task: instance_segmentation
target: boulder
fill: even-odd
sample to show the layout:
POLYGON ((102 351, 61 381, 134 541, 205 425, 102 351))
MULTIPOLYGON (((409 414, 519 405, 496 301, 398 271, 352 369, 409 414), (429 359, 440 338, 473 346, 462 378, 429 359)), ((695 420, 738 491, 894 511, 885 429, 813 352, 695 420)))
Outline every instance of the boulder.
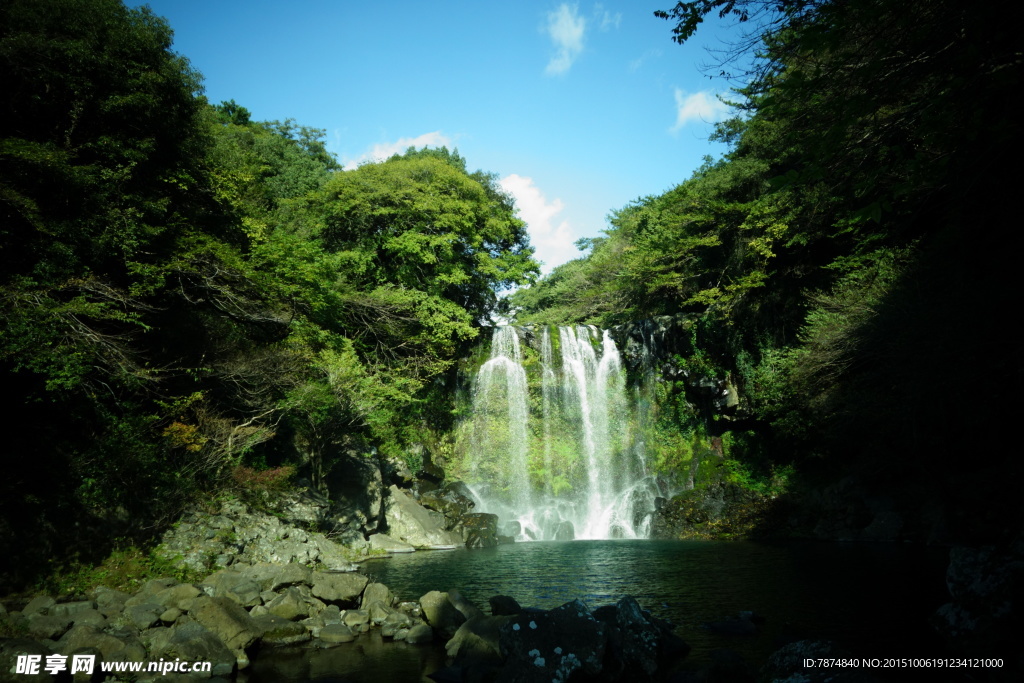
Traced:
POLYGON ((491 610, 491 614, 495 616, 512 615, 518 614, 523 610, 518 602, 513 598, 509 596, 499 595, 489 597, 489 603, 491 610))
POLYGON ((46 615, 37 613, 33 613, 28 616, 26 620, 28 634, 37 639, 44 639, 55 640, 61 637, 72 626, 72 620, 68 617, 46 615))
POLYGON ((499 544, 498 533, 498 515, 487 513, 467 513, 462 517, 460 525, 462 536, 467 548, 475 548, 494 547, 499 544))
POLYGON ((237 653, 248 647, 262 635, 262 631, 253 619, 241 606, 227 598, 216 598, 204 597, 197 598, 190 612, 192 618, 221 641, 228 648, 237 653))
POLYGON ((365 588, 368 582, 368 577, 357 573, 340 573, 312 572, 312 594, 327 602, 344 603, 354 605, 365 588))
MULTIPOLYGON (((146 632, 149 637, 150 662, 160 659, 169 660, 179 658, 186 661, 208 661, 212 663, 212 676, 229 677, 238 665, 238 655, 227 648, 220 638, 197 622, 190 619, 183 623, 179 624, 172 628, 159 628, 146 632)), ((228 603, 240 609, 236 604, 228 603)))
POLYGON ((369 536, 369 545, 372 550, 382 550, 391 553, 410 553, 416 551, 413 546, 397 540, 386 534, 380 533, 369 536))
POLYGON ((352 642, 356 636, 348 625, 342 624, 330 624, 321 629, 319 636, 320 640, 326 643, 343 643, 352 642))
POLYGON ((452 604, 447 593, 436 591, 431 591, 420 598, 421 613, 426 622, 435 629, 446 635, 453 635, 466 619, 465 615, 452 604))
POLYGON ((593 617, 585 604, 577 600, 545 612, 526 612, 510 617, 500 628, 499 643, 506 656, 506 661, 496 680, 527 683, 557 680, 566 681, 579 670, 583 676, 596 676, 602 673, 608 639, 608 627, 593 617))
POLYGON ((96 627, 87 625, 76 625, 63 636, 57 644, 57 650, 62 653, 69 654, 80 650, 93 649, 99 653, 104 661, 144 661, 146 656, 146 649, 138 639, 128 633, 122 633, 119 638, 96 627))
POLYGON ((309 611, 306 601, 299 588, 293 586, 286 589, 265 605, 270 614, 291 621, 308 617, 309 611))
POLYGON ((369 583, 364 590, 360 607, 363 609, 367 609, 369 605, 376 601, 380 602, 389 608, 393 604, 394 598, 390 590, 386 585, 378 583, 369 583))
POLYGON ((404 639, 406 643, 415 644, 423 644, 432 642, 433 638, 433 632, 430 626, 421 623, 410 628, 404 639))
POLYGON ((461 537, 444 529, 445 519, 440 513, 429 511, 413 499, 408 493, 394 485, 389 487, 389 495, 385 504, 385 513, 389 535, 416 548, 428 548, 441 546, 462 545, 461 537))
POLYGON ((419 498, 420 503, 426 507, 442 514, 445 520, 444 529, 453 530, 460 522, 475 506, 471 493, 466 485, 461 482, 451 482, 439 488, 422 492, 419 498))

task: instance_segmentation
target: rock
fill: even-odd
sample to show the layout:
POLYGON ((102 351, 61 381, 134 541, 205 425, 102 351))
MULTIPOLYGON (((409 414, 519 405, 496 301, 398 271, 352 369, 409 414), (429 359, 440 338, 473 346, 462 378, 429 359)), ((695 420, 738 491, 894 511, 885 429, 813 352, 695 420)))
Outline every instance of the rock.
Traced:
POLYGON ((689 647, 673 634, 670 626, 644 612, 634 598, 626 595, 616 605, 595 610, 594 616, 608 625, 609 642, 608 647, 609 656, 606 660, 606 673, 613 678, 617 676, 628 676, 636 679, 651 678, 661 666, 688 653, 689 647))
POLYGON ((575 531, 572 522, 567 520, 562 520, 556 527, 554 534, 554 540, 561 541, 575 540, 575 531))
MULTIPOLYGON (((220 638, 200 624, 190 619, 172 628, 160 628, 147 632, 149 636, 150 661, 161 659, 168 660, 179 658, 186 661, 208 661, 212 663, 212 676, 231 676, 238 664, 238 655, 227 648, 220 638)), ((240 610, 239 606, 229 602, 233 606, 240 610)), ((206 600, 218 600, 215 598, 206 598, 206 600)))
POLYGON ((414 624, 409 615, 399 611, 391 611, 385 618, 381 624, 381 635, 384 637, 394 637, 398 631, 403 629, 408 630, 414 624))
POLYGON ((347 610, 342 616, 342 623, 355 630, 362 626, 368 625, 370 619, 368 611, 360 609, 356 610, 347 610))
POLYGON ((300 489, 286 494, 277 505, 278 513, 283 520, 290 524, 305 526, 324 526, 330 518, 331 500, 314 489, 310 484, 300 489))
POLYGON ((499 639, 501 627, 512 618, 511 615, 499 616, 486 616, 479 614, 462 624, 446 644, 446 654, 455 664, 466 669, 469 678, 487 679, 491 672, 501 667, 503 660, 499 639))
POLYGON ((175 607, 171 607, 162 612, 159 617, 160 621, 166 624, 172 624, 178 620, 182 615, 182 611, 175 607))
MULTIPOLYGON (((991 546, 977 548, 955 547, 951 549, 946 581, 951 601, 938 609, 932 620, 932 624, 957 655, 974 658, 994 658, 1005 657, 1004 653, 1020 650, 1017 635, 1024 627, 1020 613, 1024 597, 1024 538, 1019 538, 1015 543, 1002 548, 991 546)), ((1024 666, 1024 656, 1007 661, 1004 680, 1013 680, 1024 666)))
POLYGON ((330 624, 321 629, 319 636, 320 640, 327 643, 343 643, 352 642, 356 636, 348 625, 342 624, 330 624))
POLYGON ((80 601, 56 604, 49 609, 48 614, 55 616, 67 617, 75 620, 78 614, 83 612, 95 610, 96 603, 91 601, 80 601))
POLYGON ((262 603, 261 588, 255 581, 249 580, 245 580, 233 585, 224 592, 224 596, 232 600, 243 607, 252 607, 262 603))
POLYGON ((510 615, 518 614, 523 610, 518 602, 513 598, 509 596, 499 595, 489 597, 489 603, 491 610, 491 614, 495 616, 510 615))
POLYGON ((463 538, 467 548, 475 548, 494 547, 499 544, 498 533, 498 519, 497 515, 486 513, 468 513, 463 516, 460 525, 463 538))
POLYGON ((256 621, 263 630, 260 640, 261 645, 272 646, 282 646, 293 645, 309 641, 312 636, 304 625, 271 616, 264 617, 265 621, 256 621))
POLYGON ((313 572, 312 579, 312 594, 328 602, 344 603, 354 605, 368 583, 368 577, 355 573, 335 573, 313 572))
POLYGON ((378 601, 388 607, 392 605, 394 600, 393 595, 386 585, 378 583, 369 583, 364 590, 360 607, 363 609, 367 609, 369 605, 376 601, 378 601))
POLYGON ((393 539, 392 537, 386 534, 379 533, 369 536, 369 547, 374 550, 382 550, 391 553, 410 553, 415 551, 415 548, 407 543, 393 539))
POLYGON ((293 586, 286 589, 272 600, 266 604, 266 608, 271 614, 290 621, 308 617, 309 611, 306 601, 298 588, 293 586))
POLYGON ((82 610, 72 616, 74 625, 89 625, 101 628, 107 625, 108 621, 106 617, 96 609, 82 610))
POLYGON ((201 590, 195 586, 190 584, 181 584, 167 588, 159 592, 154 595, 154 602, 155 602, 167 608, 176 608, 180 610, 186 609, 190 605, 192 600, 202 594, 201 590))
POLYGON ((595 619, 585 604, 577 600, 546 612, 536 613, 525 612, 509 618, 500 628, 499 639, 501 649, 506 655, 506 661, 496 680, 500 681, 529 683, 555 680, 566 681, 579 670, 583 676, 597 676, 602 672, 608 638, 606 625, 595 619))
POLYGON ((432 642, 433 638, 433 632, 430 626, 421 623, 411 627, 405 637, 405 642, 412 644, 423 644, 432 642))
POLYGON ((120 637, 107 633, 96 627, 87 625, 76 625, 63 636, 57 644, 58 651, 65 654, 90 649, 98 651, 104 661, 144 661, 146 656, 146 649, 138 639, 129 633, 122 633, 120 637))
POLYGON ((28 633, 34 638, 41 639, 55 640, 61 637, 72 626, 72 620, 67 617, 53 616, 41 614, 37 612, 29 615, 26 620, 28 633))
POLYGON ((854 668, 843 668, 833 667, 817 669, 810 669, 804 666, 804 659, 852 659, 852 655, 828 641, 819 641, 805 640, 792 643, 776 651, 761 668, 758 676, 759 680, 772 682, 799 681, 806 683, 868 683, 879 680, 868 671, 854 668))
POLYGON ((422 615, 429 625, 444 634, 453 635, 466 619, 465 615, 457 609, 449 600, 447 592, 431 591, 420 598, 419 602, 421 607, 422 615))
POLYGON ((416 548, 427 548, 439 546, 462 545, 461 537, 444 529, 445 520, 441 514, 428 510, 415 501, 410 495, 393 484, 389 489, 389 495, 385 504, 385 513, 389 535, 416 548))
POLYGON ((49 613, 50 608, 55 607, 56 601, 51 596, 39 596, 30 600, 21 611, 23 616, 28 617, 35 614, 45 615, 49 613))
POLYGON ((282 565, 260 562, 240 571, 242 574, 254 581, 260 586, 261 590, 277 591, 282 588, 299 585, 311 585, 312 575, 312 570, 307 566, 295 563, 290 563, 282 565))
POLYGON ((54 678, 44 670, 47 655, 53 654, 52 650, 41 643, 27 638, 0 638, 0 680, 20 683, 24 681, 43 681, 50 683, 54 678), (38 674, 16 673, 19 656, 38 656, 40 664, 38 674))
POLYGON ((358 454, 339 454, 340 462, 327 477, 327 485, 330 496, 334 502, 331 512, 331 524, 338 528, 347 526, 351 528, 362 529, 369 533, 377 531, 382 521, 384 487, 381 470, 377 462, 358 454))
POLYGON ((99 612, 109 618, 123 611, 125 603, 131 596, 130 594, 120 591, 104 587, 100 587, 94 591, 93 596, 99 612))
POLYGON ((190 613, 192 618, 221 641, 227 648, 236 653, 244 650, 262 635, 262 631, 253 619, 241 606, 227 598, 205 598, 197 598, 190 613))
POLYGON ((421 493, 419 500, 422 505, 443 515, 445 522, 444 528, 453 531, 460 522, 475 506, 471 493, 466 485, 461 482, 451 482, 439 488, 421 493))
POLYGON ((154 602, 146 602, 148 603, 139 604, 126 607, 124 611, 124 619, 131 625, 140 630, 144 630, 151 627, 158 622, 161 614, 167 610, 161 605, 154 602))

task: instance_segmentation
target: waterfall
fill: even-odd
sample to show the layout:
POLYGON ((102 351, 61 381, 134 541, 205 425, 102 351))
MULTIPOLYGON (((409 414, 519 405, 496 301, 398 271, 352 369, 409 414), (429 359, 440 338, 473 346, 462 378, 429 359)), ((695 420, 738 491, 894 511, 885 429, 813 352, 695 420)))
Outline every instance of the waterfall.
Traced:
POLYGON ((498 514, 507 524, 506 531, 520 540, 553 540, 645 537, 656 495, 661 495, 656 478, 647 471, 642 443, 634 443, 633 426, 639 415, 633 392, 628 391, 620 353, 608 331, 591 326, 566 326, 536 330, 531 328, 497 327, 493 332, 489 356, 472 379, 472 406, 467 420, 470 437, 463 442, 463 475, 479 500, 479 510, 498 514))

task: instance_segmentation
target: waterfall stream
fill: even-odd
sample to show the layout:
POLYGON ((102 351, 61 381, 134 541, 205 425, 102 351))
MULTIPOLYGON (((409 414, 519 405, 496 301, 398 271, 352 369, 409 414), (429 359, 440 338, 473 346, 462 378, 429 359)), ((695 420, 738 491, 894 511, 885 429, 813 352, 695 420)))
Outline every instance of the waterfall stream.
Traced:
POLYGON ((646 538, 656 496, 664 495, 645 466, 642 444, 633 442, 639 412, 630 397, 620 353, 609 333, 590 326, 519 328, 506 326, 494 328, 489 355, 472 380, 472 399, 463 451, 464 477, 478 499, 478 510, 498 514, 504 524, 504 532, 521 540, 551 540, 629 538, 646 538))

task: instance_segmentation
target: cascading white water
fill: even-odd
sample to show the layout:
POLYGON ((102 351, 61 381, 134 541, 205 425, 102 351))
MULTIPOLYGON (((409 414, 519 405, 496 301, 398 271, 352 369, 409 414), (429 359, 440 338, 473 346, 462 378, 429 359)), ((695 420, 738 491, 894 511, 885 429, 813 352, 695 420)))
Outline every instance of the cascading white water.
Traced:
POLYGON ((630 423, 636 420, 636 411, 627 389, 620 354, 609 333, 590 326, 559 327, 557 354, 550 329, 499 327, 493 333, 489 358, 481 367, 474 382, 467 478, 479 501, 479 509, 498 514, 503 520, 512 521, 511 532, 521 540, 629 538, 645 537, 657 490, 657 482, 645 469, 642 444, 632 443, 630 423))

